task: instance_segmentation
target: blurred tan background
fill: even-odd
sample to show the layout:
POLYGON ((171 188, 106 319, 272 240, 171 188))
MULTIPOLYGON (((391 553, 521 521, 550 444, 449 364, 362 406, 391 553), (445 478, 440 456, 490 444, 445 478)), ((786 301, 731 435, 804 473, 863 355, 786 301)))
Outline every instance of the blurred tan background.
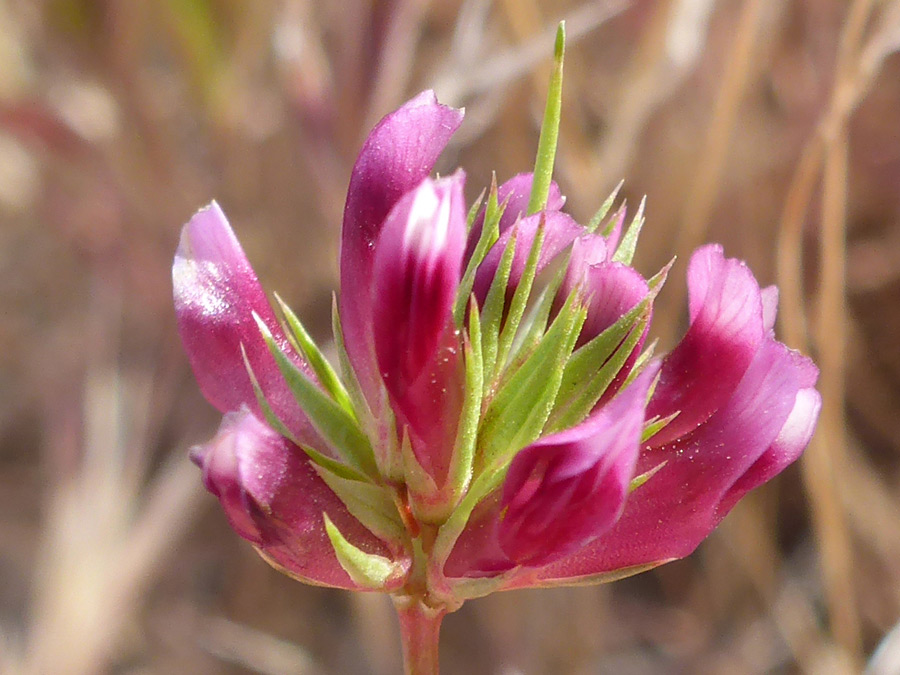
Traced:
POLYGON ((212 436, 219 417, 199 394, 175 333, 169 269, 182 222, 214 196, 223 205, 267 289, 281 292, 320 340, 327 340, 343 198, 354 156, 372 123, 419 90, 433 86, 442 102, 467 106, 467 118, 438 169, 467 168, 470 200, 489 182, 492 168, 501 180, 532 166, 555 23, 568 18, 564 116, 557 174, 572 213, 585 220, 621 178, 630 205, 648 194, 647 221, 636 265, 651 274, 675 252, 681 257, 659 302, 654 331, 670 347, 684 326, 686 257, 697 244, 713 239, 749 262, 761 281, 782 286, 781 338, 818 359, 825 405, 818 435, 801 463, 744 502, 692 558, 611 586, 511 593, 472 602, 444 622, 444 673, 550 674, 759 673, 900 673, 900 328, 900 57, 900 3, 895 0, 565 0, 390 0, 0 0, 0 673, 52 675, 181 673, 384 674, 397 672, 399 651, 392 611, 386 599, 302 586, 273 571, 232 531, 187 458, 187 448, 212 436))

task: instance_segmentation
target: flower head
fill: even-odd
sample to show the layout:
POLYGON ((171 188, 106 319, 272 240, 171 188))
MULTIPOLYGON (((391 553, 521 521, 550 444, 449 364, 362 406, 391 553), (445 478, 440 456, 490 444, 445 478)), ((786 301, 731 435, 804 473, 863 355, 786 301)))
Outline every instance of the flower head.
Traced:
POLYGON ((334 322, 341 369, 331 367, 294 314, 283 304, 278 319, 220 208, 214 202, 185 225, 173 270, 176 309, 181 336, 204 395, 226 415, 217 437, 191 454, 236 531, 277 567, 306 582, 427 599, 428 606, 453 609, 467 598, 506 588, 571 584, 616 578, 690 554, 746 492, 776 475, 799 456, 812 435, 820 403, 813 362, 776 341, 773 331, 777 293, 760 287, 748 268, 713 244, 696 250, 687 266, 690 326, 675 350, 659 359, 644 349, 655 299, 667 278, 669 266, 647 280, 630 265, 643 219, 642 209, 626 228, 624 208, 612 212, 615 194, 586 228, 562 211, 564 201, 541 156, 534 173, 521 174, 491 190, 482 208, 465 209, 463 173, 431 179, 432 166, 464 116, 425 92, 384 118, 371 133, 353 169, 344 215, 341 255, 341 291, 334 322))

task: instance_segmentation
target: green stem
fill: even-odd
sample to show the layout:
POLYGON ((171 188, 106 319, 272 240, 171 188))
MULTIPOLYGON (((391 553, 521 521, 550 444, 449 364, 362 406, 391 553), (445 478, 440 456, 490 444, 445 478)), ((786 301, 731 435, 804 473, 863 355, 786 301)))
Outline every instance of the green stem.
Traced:
POLYGON ((421 598, 406 596, 394 596, 393 601, 399 619, 405 675, 439 675, 439 633, 442 620, 446 612, 446 608, 432 608, 422 603, 421 598))

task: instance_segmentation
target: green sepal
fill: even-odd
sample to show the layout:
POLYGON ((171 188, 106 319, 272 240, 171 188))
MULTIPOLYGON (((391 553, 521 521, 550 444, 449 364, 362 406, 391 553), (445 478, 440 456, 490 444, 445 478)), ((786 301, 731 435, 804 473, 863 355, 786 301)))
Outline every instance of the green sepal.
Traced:
POLYGON ((624 220, 627 210, 627 204, 623 203, 617 211, 611 215, 605 224, 600 234, 605 238, 609 238, 615 229, 617 224, 620 220, 624 220))
POLYGON ((389 559, 382 556, 365 552, 348 541, 330 519, 327 514, 323 512, 324 525, 338 561, 341 566, 355 583, 364 588, 372 590, 378 590, 383 589, 389 580, 400 570, 400 566, 389 559))
POLYGON ((353 417, 322 390, 285 355, 276 343, 268 328, 255 312, 253 315, 264 339, 280 371, 297 402, 312 424, 330 446, 334 448, 343 459, 366 475, 374 478, 378 476, 373 452, 369 441, 353 417))
POLYGON ((549 317, 554 301, 566 275, 571 249, 561 256, 561 265, 549 283, 542 289, 533 306, 520 325, 520 329, 513 343, 512 353, 520 359, 531 352, 546 332, 549 317))
POLYGON ((495 464, 505 464, 515 452, 533 441, 539 436, 552 409, 562 380, 564 365, 569 358, 587 313, 582 303, 582 290, 576 287, 569 296, 550 328, 534 351, 518 368, 496 393, 486 411, 480 431, 480 468, 489 467, 495 464))
MULTIPOLYGON (((658 339, 654 339, 648 348, 641 353, 636 360, 631 370, 620 388, 624 389, 637 379, 649 363, 658 343, 658 339)), ((654 394, 654 392, 662 374, 658 371, 648 387, 646 398, 647 405, 654 394)))
POLYGON ((626 230, 612 258, 612 262, 619 262, 628 265, 632 262, 640 233, 644 223, 644 213, 646 202, 646 196, 641 201, 637 211, 633 219, 626 230))
POLYGON ((658 295, 665 283, 669 272, 676 261, 677 257, 674 257, 665 265, 652 277, 648 281, 648 286, 651 292, 658 295))
MULTIPOLYGON (((410 497, 412 503, 418 502, 417 496, 435 496, 438 492, 438 487, 432 476, 424 469, 413 451, 407 430, 405 428, 400 445, 400 456, 403 469, 404 480, 407 486, 410 497)), ((424 511, 420 515, 425 516, 424 511)))
POLYGON ((530 252, 519 282, 516 288, 500 334, 496 359, 497 370, 503 369, 516 335, 530 296, 536 274, 546 230, 545 217, 542 215, 535 233, 530 252))
POLYGON ((485 376, 485 388, 494 380, 493 375, 498 356, 500 327, 503 321, 506 302, 508 283, 517 244, 517 228, 513 228, 508 239, 484 303, 482 311, 482 344, 483 364, 485 376))
POLYGON ((544 579, 531 579, 527 585, 531 588, 543 588, 589 586, 615 582, 651 570, 663 564, 674 561, 675 557, 662 560, 595 574, 572 578, 544 579))
POLYGON ((479 212, 483 200, 486 193, 486 189, 483 189, 470 208, 467 214, 466 225, 467 232, 470 232, 479 212))
MULTIPOLYGON (((639 356, 634 365, 634 370, 640 369, 650 361, 658 345, 659 339, 655 338, 644 350, 639 356)), ((651 394, 652 396, 652 391, 655 386, 655 379, 653 384, 651 386, 651 394)))
POLYGON ((451 501, 454 507, 460 497, 468 488, 472 479, 475 451, 483 397, 483 388, 484 374, 482 358, 480 317, 476 300, 472 296, 470 304, 468 331, 463 340, 465 372, 465 393, 452 457, 448 474, 448 486, 451 491, 451 501))
POLYGON ((471 600, 486 596, 501 590, 509 580, 520 574, 522 568, 518 566, 494 576, 487 577, 454 579, 451 583, 453 593, 453 597, 461 601, 471 600))
MULTIPOLYGON (((548 432, 557 431, 577 424, 584 419, 612 382, 639 341, 649 321, 652 310, 652 304, 663 286, 674 259, 648 281, 649 294, 612 325, 575 352, 567 363, 556 407, 547 428, 548 432)), ((650 349, 640 355, 623 388, 633 380, 649 360, 652 350, 652 344, 650 349)))
POLYGON ((318 380, 335 401, 348 412, 351 416, 356 417, 352 402, 345 388, 338 375, 311 337, 296 315, 277 293, 274 296, 283 314, 291 335, 295 341, 297 346, 313 370, 318 380))
POLYGON ((364 425, 364 418, 372 418, 371 412, 356 375, 350 363, 344 341, 338 303, 337 294, 332 294, 332 330, 341 373, 341 378, 359 422, 364 425))
POLYGON ((656 417, 646 422, 642 431, 641 443, 644 443, 658 433, 676 418, 681 412, 677 411, 663 418, 656 417))
POLYGON ((386 390, 382 383, 379 393, 381 397, 379 419, 375 418, 350 361, 345 345, 338 307, 337 296, 333 294, 332 317, 332 324, 337 354, 343 380, 356 413, 360 428, 367 437, 380 440, 375 449, 378 453, 375 458, 381 478, 396 481, 403 478, 396 445, 396 419, 389 404, 386 390))
POLYGON ((314 466, 316 472, 347 508, 348 512, 356 518, 359 522, 376 536, 386 542, 397 545, 402 544, 406 537, 406 531, 393 500, 386 487, 346 479, 320 466, 314 466))
MULTIPOLYGON (((590 220, 585 229, 591 233, 596 232, 603 220, 609 212, 625 181, 621 180, 590 220)), ((607 223, 603 230, 599 233, 604 237, 608 237, 612 233, 616 220, 615 214, 607 223)), ((625 209, 624 204, 620 209, 625 209)))
POLYGON ((533 214, 545 208, 549 194, 558 142, 561 111, 563 72, 565 48, 565 21, 560 21, 557 30, 554 51, 554 65, 551 75, 546 105, 540 133, 527 214, 533 214))
POLYGON ((457 326, 461 326, 464 317, 469 296, 473 288, 477 270, 490 249, 499 238, 499 223, 509 200, 499 203, 498 189, 496 181, 496 175, 492 173, 492 181, 485 210, 485 217, 480 236, 475 248, 460 282, 453 311, 454 321, 457 326))
POLYGON ((506 471, 506 467, 496 467, 482 473, 475 479, 461 501, 446 520, 440 527, 433 548, 433 561, 436 568, 441 569, 449 556, 458 538, 465 528, 475 507, 496 488, 506 471))
POLYGON ((628 493, 630 494, 646 483, 648 481, 660 470, 667 464, 667 460, 661 462, 649 470, 633 478, 629 484, 628 493))
POLYGON ((640 339, 649 321, 651 301, 646 299, 637 306, 637 317, 631 316, 632 312, 626 313, 624 325, 615 324, 595 339, 600 341, 596 350, 581 351, 593 346, 593 341, 584 346, 574 354, 565 370, 559 401, 547 426, 547 433, 553 433, 576 425, 584 420, 616 377, 640 339), (622 341, 606 338, 598 340, 612 329, 627 331, 622 341), (612 350, 606 357, 602 356, 610 346, 612 350))
POLYGON ((275 414, 262 391, 248 358, 243 344, 241 344, 242 356, 248 376, 251 382, 257 402, 266 421, 270 427, 302 449, 312 462, 347 480, 362 482, 369 482, 369 478, 356 470, 337 460, 324 454, 299 440, 294 434, 275 414))

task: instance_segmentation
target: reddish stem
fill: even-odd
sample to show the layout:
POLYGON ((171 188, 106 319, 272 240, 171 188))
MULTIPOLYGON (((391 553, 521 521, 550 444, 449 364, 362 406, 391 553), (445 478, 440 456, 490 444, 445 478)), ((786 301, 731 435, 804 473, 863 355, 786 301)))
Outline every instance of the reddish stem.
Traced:
POLYGON ((422 603, 420 598, 407 596, 394 596, 393 601, 399 619, 405 675, 439 675, 439 633, 442 620, 447 610, 443 608, 432 608, 422 603))

